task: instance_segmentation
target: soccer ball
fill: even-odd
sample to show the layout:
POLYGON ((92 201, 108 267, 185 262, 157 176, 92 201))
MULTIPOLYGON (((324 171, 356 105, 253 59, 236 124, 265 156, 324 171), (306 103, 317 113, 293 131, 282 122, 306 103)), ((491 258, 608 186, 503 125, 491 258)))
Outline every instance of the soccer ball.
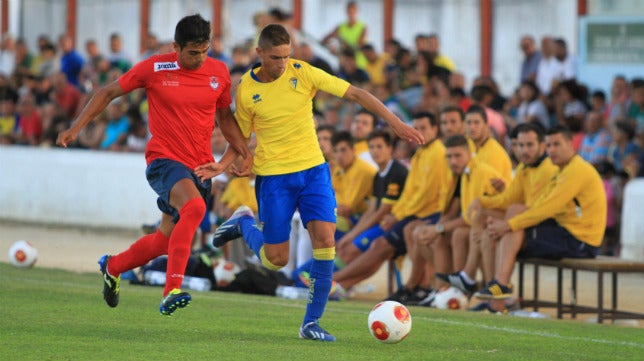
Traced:
POLYGON ((410 313, 404 305, 395 301, 384 301, 375 305, 369 314, 368 319, 368 324, 369 330, 372 336, 379 341, 385 343, 397 343, 405 339, 411 330, 412 322, 410 313))
POLYGON ((215 265, 214 272, 214 276, 217 282, 217 287, 225 287, 229 285, 235 278, 237 273, 241 270, 239 266, 232 261, 222 260, 215 265))
POLYGON ((447 289, 438 293, 435 298, 434 302, 434 306, 439 309, 450 309, 454 310, 463 309, 467 308, 469 301, 467 296, 460 290, 454 287, 451 287, 447 289))
POLYGON ((28 242, 23 240, 19 240, 14 243, 10 248, 8 254, 9 259, 10 263, 16 267, 21 268, 25 268, 32 267, 35 263, 37 259, 38 255, 38 251, 32 244, 28 242))

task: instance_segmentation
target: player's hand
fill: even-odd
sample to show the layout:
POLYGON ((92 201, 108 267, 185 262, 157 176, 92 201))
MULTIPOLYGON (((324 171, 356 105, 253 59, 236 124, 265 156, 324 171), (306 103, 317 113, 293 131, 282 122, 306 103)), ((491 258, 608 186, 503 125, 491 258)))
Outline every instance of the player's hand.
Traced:
POLYGON ((210 179, 224 172, 226 168, 219 163, 215 162, 210 162, 212 163, 207 163, 199 166, 194 169, 195 174, 199 177, 202 182, 208 179, 210 179))
POLYGON ((386 232, 391 229, 398 220, 391 214, 386 214, 382 219, 380 222, 380 228, 382 228, 382 230, 386 232))
POLYGON ((481 206, 480 198, 475 198, 471 203, 467 211, 467 215, 470 220, 473 220, 480 212, 482 207, 481 206))
POLYGON ((76 139, 77 133, 73 131, 70 129, 64 131, 59 133, 57 139, 56 144, 65 148, 70 144, 76 139))
POLYGON ((400 123, 395 124, 392 128, 396 135, 400 138, 407 141, 414 142, 417 144, 424 144, 425 142, 424 136, 418 131, 414 128, 409 126, 402 122, 398 122, 400 123))
POLYGON ((421 225, 416 227, 412 233, 413 237, 419 245, 424 246, 428 246, 432 244, 434 240, 439 234, 437 230, 435 225, 421 225))
POLYGON ((490 234, 493 238, 499 238, 511 230, 509 225, 507 221, 499 219, 494 218, 490 216, 487 220, 487 229, 490 234))
POLYGON ((238 177, 247 177, 251 174, 253 163, 253 156, 249 156, 241 159, 241 162, 236 162, 231 165, 231 173, 238 177))
POLYGON ((505 182, 503 179, 499 178, 494 178, 490 180, 490 182, 494 189, 499 193, 504 191, 506 186, 505 182))

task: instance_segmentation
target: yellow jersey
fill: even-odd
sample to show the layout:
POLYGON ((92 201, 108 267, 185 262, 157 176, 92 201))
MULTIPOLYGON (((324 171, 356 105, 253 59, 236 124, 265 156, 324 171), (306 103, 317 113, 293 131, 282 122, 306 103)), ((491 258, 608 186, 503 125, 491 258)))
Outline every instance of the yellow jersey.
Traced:
POLYGON ((325 162, 317 140, 312 111, 313 107, 312 100, 318 89, 341 98, 350 86, 348 82, 331 75, 300 60, 290 59, 283 74, 276 80, 266 83, 259 81, 256 75, 260 65, 254 67, 242 76, 237 89, 235 103, 236 107, 235 116, 243 135, 248 139, 252 131, 256 134, 257 142, 254 159, 253 172, 259 175, 277 175, 297 172, 317 166, 325 162))
POLYGON ((440 140, 436 139, 428 144, 420 147, 418 149, 411 159, 409 172, 401 196, 392 208, 392 213, 397 220, 401 220, 409 216, 415 216, 419 218, 423 218, 441 211, 441 191, 445 173, 448 169, 444 145, 440 140))
POLYGON ((351 209, 353 214, 360 214, 367 210, 367 201, 373 193, 373 180, 377 170, 366 161, 355 156, 354 162, 345 170, 340 168, 337 177, 340 184, 338 191, 336 191, 336 198, 337 204, 346 206, 351 209))
POLYGON ((255 181, 248 178, 250 177, 235 177, 229 181, 220 199, 220 201, 230 209, 235 209, 243 205, 247 206, 257 214, 258 208, 255 191, 255 181))
POLYGON ((481 162, 476 158, 472 158, 463 172, 460 178, 460 201, 461 215, 468 225, 472 223, 466 212, 474 198, 480 198, 486 195, 494 195, 498 193, 491 183, 492 179, 500 177, 498 171, 487 164, 481 162))
POLYGON ((490 137, 486 140, 483 143, 477 150, 475 150, 478 161, 487 164, 496 170, 500 174, 500 178, 504 180, 507 185, 512 181, 512 164, 507 152, 498 141, 490 137))
POLYGON ((553 164, 549 157, 544 155, 542 159, 532 166, 527 166, 521 162, 517 167, 514 179, 503 192, 494 196, 485 196, 480 198, 482 207, 490 209, 501 209, 505 210, 512 204, 523 204, 529 207, 543 194, 549 189, 548 185, 554 175, 558 170, 558 167, 553 164))
POLYGON ((606 224, 607 210, 607 204, 605 190, 600 176, 595 168, 578 155, 574 155, 570 162, 555 175, 549 184, 547 193, 541 197, 526 211, 512 218, 508 222, 513 231, 527 228, 536 225, 549 218, 553 218, 558 224, 564 228, 580 241, 596 247, 600 246, 603 239, 606 224))

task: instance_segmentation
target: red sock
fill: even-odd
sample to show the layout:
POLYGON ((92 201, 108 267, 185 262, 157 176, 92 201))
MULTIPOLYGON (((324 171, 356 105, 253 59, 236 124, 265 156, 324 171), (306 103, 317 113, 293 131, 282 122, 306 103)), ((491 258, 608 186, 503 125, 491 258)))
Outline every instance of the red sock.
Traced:
POLYGON ((191 250, 191 245, 194 233, 201 222, 206 211, 205 202, 200 198, 193 198, 188 201, 179 211, 180 218, 171 234, 168 245, 168 258, 166 276, 166 283, 163 295, 165 296, 173 289, 180 288, 183 280, 184 274, 191 250))
POLYGON ((117 255, 110 257, 108 265, 108 273, 116 278, 123 272, 145 265, 151 260, 159 256, 167 254, 169 239, 158 230, 155 233, 146 235, 142 237, 133 244, 125 251, 117 255))

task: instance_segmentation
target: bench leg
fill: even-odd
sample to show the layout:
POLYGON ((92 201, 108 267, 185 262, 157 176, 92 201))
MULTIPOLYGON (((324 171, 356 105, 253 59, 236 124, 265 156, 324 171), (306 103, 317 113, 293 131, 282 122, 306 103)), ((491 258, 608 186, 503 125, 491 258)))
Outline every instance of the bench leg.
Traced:
POLYGON ((523 300, 524 284, 524 266, 523 262, 519 261, 518 264, 518 295, 519 301, 523 300))
POLYGON ((598 301, 598 316, 597 320, 599 324, 603 323, 603 273, 602 271, 598 271, 598 281, 597 279, 598 285, 598 293, 597 297, 598 301))
POLYGON ((534 308, 533 306, 534 311, 538 311, 539 307, 539 267, 538 265, 534 265, 533 282, 533 292, 534 308))
POLYGON ((560 319, 562 318, 562 287, 563 289, 562 282, 563 270, 561 267, 557 267, 557 318, 560 319))
POLYGON ((614 323, 617 310, 617 301, 618 276, 617 272, 612 272, 612 322, 614 323))
POLYGON ((571 279, 571 290, 572 292, 570 305, 571 313, 571 318, 575 319, 576 317, 577 292, 577 272, 576 270, 572 270, 571 279))

